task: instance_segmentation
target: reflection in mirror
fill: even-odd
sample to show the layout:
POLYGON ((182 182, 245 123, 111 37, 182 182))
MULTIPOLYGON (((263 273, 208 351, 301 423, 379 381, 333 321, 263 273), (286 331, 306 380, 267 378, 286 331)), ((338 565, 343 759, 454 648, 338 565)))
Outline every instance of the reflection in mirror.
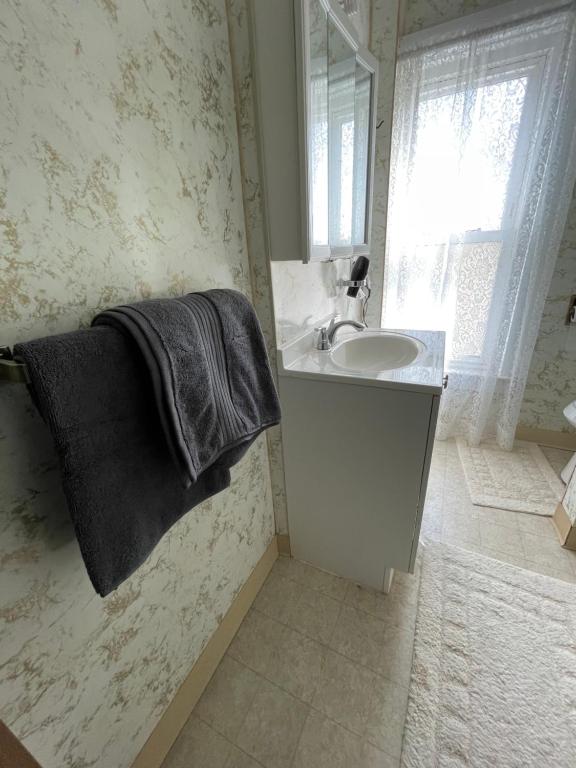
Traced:
POLYGON ((352 244, 352 216, 354 185, 354 136, 356 57, 355 52, 331 18, 328 18, 328 79, 329 135, 328 139, 329 161, 329 224, 330 244, 334 246, 343 246, 352 244))
POLYGON ((309 145, 311 184, 311 204, 310 209, 312 245, 328 245, 328 78, 328 19, 326 11, 320 0, 310 0, 309 12, 310 82, 310 116, 309 145))
POLYGON ((353 191, 352 243, 356 245, 366 243, 368 239, 367 226, 367 194, 370 141, 372 74, 357 60, 355 71, 354 141, 354 168, 353 191))

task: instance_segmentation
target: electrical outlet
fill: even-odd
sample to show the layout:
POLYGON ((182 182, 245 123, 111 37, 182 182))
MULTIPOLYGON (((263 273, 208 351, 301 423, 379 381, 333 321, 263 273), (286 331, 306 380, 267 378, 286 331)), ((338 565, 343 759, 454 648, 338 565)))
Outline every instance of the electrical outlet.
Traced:
POLYGON ((566 321, 565 321, 567 325, 576 325, 576 294, 574 294, 570 297, 568 309, 566 317, 566 321))

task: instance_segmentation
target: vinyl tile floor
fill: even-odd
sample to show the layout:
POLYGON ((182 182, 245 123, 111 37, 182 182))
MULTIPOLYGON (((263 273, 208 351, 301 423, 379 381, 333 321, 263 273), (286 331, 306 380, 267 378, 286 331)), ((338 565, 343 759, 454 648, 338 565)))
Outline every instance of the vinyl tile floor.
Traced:
MULTIPOLYGON (((399 768, 410 675, 419 581, 418 568, 413 576, 396 572, 391 593, 387 596, 364 588, 293 559, 279 558, 194 711, 164 762, 163 768, 399 768)), ((576 554, 560 548, 550 518, 473 506, 469 498, 455 443, 448 441, 435 444, 421 537, 444 541, 538 572, 576 583, 576 554)), ((553 449, 543 449, 558 474, 571 454, 553 449)))

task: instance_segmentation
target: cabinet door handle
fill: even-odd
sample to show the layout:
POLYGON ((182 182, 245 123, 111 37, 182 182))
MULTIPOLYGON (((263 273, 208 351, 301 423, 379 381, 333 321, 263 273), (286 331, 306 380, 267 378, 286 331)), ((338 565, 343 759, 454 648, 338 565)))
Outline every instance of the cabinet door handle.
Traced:
POLYGON ((445 376, 444 374, 442 381, 443 385, 443 389, 447 389, 448 385, 449 377, 447 373, 445 376))

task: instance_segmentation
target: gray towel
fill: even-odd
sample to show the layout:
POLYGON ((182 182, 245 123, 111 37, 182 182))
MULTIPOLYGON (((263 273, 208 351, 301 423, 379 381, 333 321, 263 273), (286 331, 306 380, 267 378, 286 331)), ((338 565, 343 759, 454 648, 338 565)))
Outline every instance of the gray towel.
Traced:
MULTIPOLYGON (((223 333, 231 333, 226 345, 220 336, 220 351, 226 354, 230 399, 246 423, 244 436, 234 431, 235 441, 212 443, 217 430, 212 379, 206 378, 214 366, 199 367, 203 356, 199 352, 188 368, 191 387, 163 392, 154 388, 150 360, 128 334, 106 325, 16 345, 13 353, 28 366, 33 399, 52 432, 61 468, 63 487, 87 572, 97 592, 104 597, 143 563, 164 533, 189 509, 230 485, 229 467, 239 459, 258 432, 267 425, 267 416, 280 418, 276 398, 265 353, 251 367, 248 356, 262 354, 260 331, 249 303, 237 294, 220 290, 211 306, 224 306, 220 320, 223 333), (182 420, 182 429, 188 441, 193 435, 197 449, 189 455, 195 478, 188 473, 183 484, 182 463, 173 459, 182 454, 166 443, 166 414, 160 415, 157 398, 171 399, 182 420), (258 420, 260 384, 271 400, 264 419, 258 420), (203 449, 201 429, 207 429, 209 449, 203 449), (230 349, 236 331, 239 339, 235 350, 230 349), (198 417, 202 427, 197 429, 192 422, 198 417), (241 356, 239 371, 231 370, 241 356)), ((189 354, 205 344, 205 332, 189 320, 189 354)), ((180 377, 186 379, 186 354, 174 353, 180 377)), ((181 340, 174 338, 168 349, 178 348, 181 340)), ((230 434, 226 424, 221 433, 230 434)))
POLYGON ((105 311, 94 318, 93 326, 107 325, 116 328, 129 336, 141 351, 151 378, 159 416, 170 451, 186 486, 196 481, 200 474, 225 454, 228 467, 237 461, 262 430, 280 421, 280 409, 259 324, 250 302, 240 293, 230 290, 211 290, 174 299, 150 300, 105 311))

